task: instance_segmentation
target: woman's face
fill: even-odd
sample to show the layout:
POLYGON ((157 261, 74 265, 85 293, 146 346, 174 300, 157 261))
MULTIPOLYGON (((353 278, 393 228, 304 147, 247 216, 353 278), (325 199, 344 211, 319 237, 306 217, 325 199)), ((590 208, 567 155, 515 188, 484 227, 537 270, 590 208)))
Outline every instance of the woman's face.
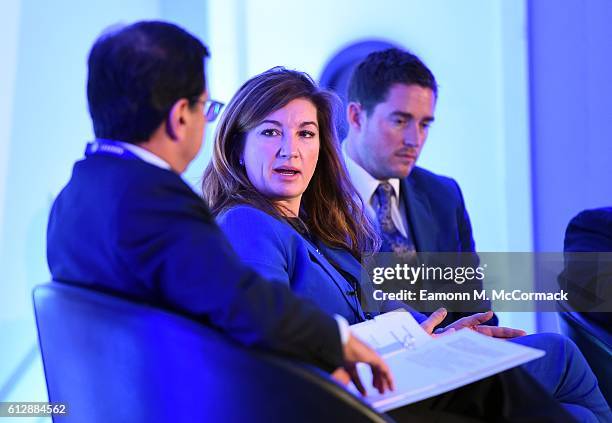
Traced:
POLYGON ((314 173, 318 158, 320 143, 316 108, 313 103, 306 99, 300 98, 292 101, 282 108, 268 115, 254 128, 247 133, 246 140, 242 157, 248 178, 257 190, 275 203, 286 207, 298 216, 301 198, 309 183, 314 173))

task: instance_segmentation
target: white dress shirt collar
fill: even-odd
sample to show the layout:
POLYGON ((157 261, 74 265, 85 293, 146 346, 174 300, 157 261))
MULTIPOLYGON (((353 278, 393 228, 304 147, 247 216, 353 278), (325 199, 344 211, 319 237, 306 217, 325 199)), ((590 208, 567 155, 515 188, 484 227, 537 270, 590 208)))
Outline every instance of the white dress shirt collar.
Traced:
POLYGON ((127 150, 131 152, 139 158, 144 161, 150 164, 160 168, 168 170, 172 170, 171 167, 167 162, 151 152, 135 144, 119 141, 115 141, 120 145, 127 150))
MULTIPOLYGON (((375 192, 382 181, 378 180, 372 176, 352 159, 347 153, 346 145, 346 141, 342 143, 342 153, 349 176, 358 194, 364 202, 365 212, 368 217, 374 222, 378 222, 373 200, 375 192)), ((401 234, 406 237, 407 233, 408 224, 404 207, 400 207, 400 178, 388 179, 388 181, 394 189, 395 194, 391 199, 391 217, 396 227, 401 234)))
MULTIPOLYGON (((348 154, 346 150, 346 142, 343 142, 341 147, 343 156, 349 176, 359 195, 365 203, 371 206, 373 197, 378 187, 382 181, 375 178, 353 160, 348 154)), ((387 180, 393 188, 396 198, 399 198, 400 180, 397 178, 387 180)))

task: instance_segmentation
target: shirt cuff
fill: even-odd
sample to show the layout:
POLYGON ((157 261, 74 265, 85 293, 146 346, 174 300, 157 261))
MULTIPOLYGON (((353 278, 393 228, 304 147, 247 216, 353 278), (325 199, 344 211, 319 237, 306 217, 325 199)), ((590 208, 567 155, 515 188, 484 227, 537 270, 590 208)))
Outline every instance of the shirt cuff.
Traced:
POLYGON ((350 334, 350 330, 348 322, 343 316, 336 314, 335 313, 334 317, 338 325, 341 340, 343 347, 348 342, 350 334))

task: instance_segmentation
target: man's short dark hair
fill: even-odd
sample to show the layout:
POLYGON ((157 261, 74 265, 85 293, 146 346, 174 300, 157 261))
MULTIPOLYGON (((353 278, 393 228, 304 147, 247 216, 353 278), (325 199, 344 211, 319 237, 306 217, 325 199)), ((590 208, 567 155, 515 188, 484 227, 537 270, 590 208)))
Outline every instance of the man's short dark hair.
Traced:
POLYGON ((396 48, 392 48, 369 54, 355 69, 350 80, 348 88, 348 101, 360 103, 369 115, 378 103, 385 101, 389 92, 390 87, 395 84, 415 85, 431 89, 437 98, 437 84, 432 73, 422 61, 415 55, 408 51, 404 51, 396 48))
POLYGON ((196 38, 176 25, 157 21, 144 21, 101 35, 92 47, 88 61, 89 69, 87 87, 88 103, 96 137, 135 143, 146 141, 166 118, 174 103, 181 98, 188 98, 192 107, 205 89, 204 59, 209 55, 206 47, 196 38))

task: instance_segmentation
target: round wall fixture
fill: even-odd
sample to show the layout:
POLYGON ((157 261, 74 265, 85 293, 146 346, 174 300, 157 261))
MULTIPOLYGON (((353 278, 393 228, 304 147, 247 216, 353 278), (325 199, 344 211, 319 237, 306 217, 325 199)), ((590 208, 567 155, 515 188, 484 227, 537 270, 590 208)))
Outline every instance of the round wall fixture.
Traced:
POLYGON ((403 48, 397 44, 388 41, 368 39, 353 43, 343 48, 330 59, 325 66, 319 81, 320 86, 336 93, 342 101, 343 110, 338 113, 337 120, 337 127, 339 139, 343 140, 348 130, 346 120, 345 112, 347 104, 347 90, 349 81, 355 67, 372 52, 384 50, 390 48, 403 48))

